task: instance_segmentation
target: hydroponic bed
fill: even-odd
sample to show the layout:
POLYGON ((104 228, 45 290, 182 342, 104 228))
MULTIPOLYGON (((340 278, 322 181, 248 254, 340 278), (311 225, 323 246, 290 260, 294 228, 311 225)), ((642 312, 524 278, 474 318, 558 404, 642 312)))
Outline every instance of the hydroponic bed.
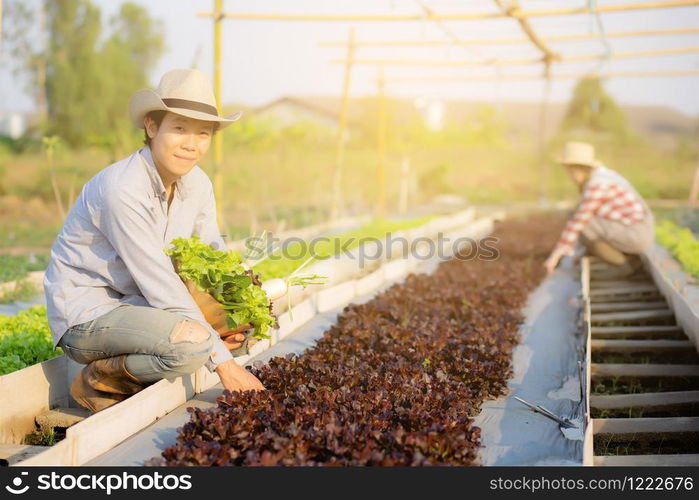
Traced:
POLYGON ((364 304, 347 306, 334 326, 301 356, 274 357, 266 364, 258 363, 253 369, 269 390, 263 393, 226 393, 212 409, 192 409, 192 418, 180 431, 176 442, 148 465, 418 465, 437 464, 470 465, 477 460, 481 430, 472 423, 483 401, 504 394, 512 366, 511 352, 518 340, 522 306, 543 276, 541 265, 560 228, 546 219, 504 222, 495 232, 501 254, 497 261, 451 259, 429 275, 410 275, 405 282, 394 286, 364 304))

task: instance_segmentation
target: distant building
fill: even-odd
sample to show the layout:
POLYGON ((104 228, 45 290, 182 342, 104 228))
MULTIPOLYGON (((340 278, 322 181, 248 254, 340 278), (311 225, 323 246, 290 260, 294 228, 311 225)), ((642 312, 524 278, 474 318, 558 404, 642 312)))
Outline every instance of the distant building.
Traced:
POLYGON ((256 118, 264 120, 269 119, 269 121, 279 128, 289 127, 302 122, 313 123, 322 127, 326 127, 336 131, 339 126, 339 112, 334 112, 320 104, 316 103, 311 99, 306 99, 294 97, 282 97, 254 110, 253 113, 256 118))
POLYGON ((9 112, 0 112, 0 135, 9 137, 13 139, 17 139, 24 135, 28 130, 31 117, 30 113, 14 111, 9 112))

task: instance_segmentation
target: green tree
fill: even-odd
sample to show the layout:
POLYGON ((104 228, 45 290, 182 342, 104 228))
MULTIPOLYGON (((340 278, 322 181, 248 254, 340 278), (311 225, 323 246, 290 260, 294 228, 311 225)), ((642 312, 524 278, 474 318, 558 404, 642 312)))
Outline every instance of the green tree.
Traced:
POLYGON ((143 7, 130 3, 122 4, 120 11, 110 20, 112 34, 106 41, 102 49, 101 59, 108 62, 109 71, 100 72, 102 93, 110 97, 103 102, 104 122, 91 138, 91 142, 103 142, 115 153, 133 147, 133 129, 127 111, 128 98, 136 90, 148 86, 147 69, 154 66, 162 54, 164 46, 161 24, 151 19, 143 7))
POLYGON ((596 77, 587 77, 580 80, 576 86, 561 127, 563 133, 600 133, 608 135, 617 140, 629 139, 630 135, 623 112, 611 96, 606 93, 600 80, 596 77))
POLYGON ((47 105, 45 133, 59 136, 72 147, 95 144, 107 147, 114 153, 134 144, 138 137, 128 121, 127 103, 131 92, 148 85, 148 70, 154 66, 163 51, 164 45, 161 24, 150 17, 145 8, 126 2, 109 22, 109 30, 104 30, 99 8, 89 0, 43 0, 33 10, 19 3, 7 14, 14 16, 10 25, 27 26, 27 20, 37 16, 45 21, 33 29, 14 29, 12 35, 13 55, 19 59, 24 70, 33 76, 32 81, 41 97, 41 86, 45 89, 47 105), (40 78, 42 70, 46 78, 40 78))
POLYGON ((47 49, 47 73, 46 86, 48 101, 48 134, 58 135, 71 145, 75 146, 84 144, 88 136, 98 124, 104 123, 105 113, 103 102, 108 97, 102 93, 100 71, 106 71, 109 66, 100 60, 97 44, 101 34, 100 10, 88 0, 62 0, 57 2, 46 2, 45 7, 48 19, 49 41, 47 49))

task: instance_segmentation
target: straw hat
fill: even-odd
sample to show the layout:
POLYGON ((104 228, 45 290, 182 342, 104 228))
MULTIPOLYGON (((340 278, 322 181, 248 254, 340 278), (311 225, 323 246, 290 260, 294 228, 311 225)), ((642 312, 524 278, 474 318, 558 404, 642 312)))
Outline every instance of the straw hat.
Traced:
POLYGON ((569 142, 565 144, 563 155, 559 160, 559 163, 566 165, 579 165, 594 168, 600 167, 601 163, 595 159, 595 155, 594 148, 591 144, 583 142, 569 142))
POLYGON ((161 110, 200 120, 218 122, 220 128, 226 127, 241 117, 242 112, 238 112, 230 116, 223 118, 218 116, 215 97, 208 77, 200 71, 193 69, 176 69, 168 72, 163 76, 156 91, 145 89, 139 90, 133 94, 129 102, 129 111, 133 124, 138 128, 144 128, 143 120, 146 114, 152 111, 161 110))

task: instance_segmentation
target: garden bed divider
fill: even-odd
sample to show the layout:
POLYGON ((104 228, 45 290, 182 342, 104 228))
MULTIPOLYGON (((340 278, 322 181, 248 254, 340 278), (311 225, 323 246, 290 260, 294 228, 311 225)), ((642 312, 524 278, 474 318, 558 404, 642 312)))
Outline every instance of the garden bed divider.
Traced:
POLYGON ((664 246, 657 244, 641 256, 647 269, 651 274, 655 283, 674 313, 677 322, 684 330, 688 337, 699 353, 699 281, 683 271, 681 265, 664 246))
POLYGON ((344 305, 351 301, 356 295, 356 280, 350 280, 333 287, 318 291, 316 296, 317 304, 317 312, 321 313, 329 311, 344 305))
POLYGON ((583 309, 582 322, 583 335, 585 336, 585 342, 584 363, 582 375, 585 378, 584 383, 584 394, 582 395, 584 407, 584 418, 583 463, 584 466, 594 466, 594 443, 593 428, 590 413, 591 373, 591 315, 590 292, 590 262, 588 257, 583 257, 581 264, 582 306, 583 309))
POLYGON ((385 275, 383 267, 381 267, 365 276, 356 280, 356 291, 358 297, 373 292, 383 284, 385 280, 385 275))
POLYGON ((2 419, 0 423, 0 443, 8 443, 19 444, 25 435, 35 430, 35 416, 57 406, 67 406, 69 399, 68 385, 64 383, 68 360, 66 356, 59 356, 51 359, 2 376, 0 376, 0 408, 2 408, 2 419))

